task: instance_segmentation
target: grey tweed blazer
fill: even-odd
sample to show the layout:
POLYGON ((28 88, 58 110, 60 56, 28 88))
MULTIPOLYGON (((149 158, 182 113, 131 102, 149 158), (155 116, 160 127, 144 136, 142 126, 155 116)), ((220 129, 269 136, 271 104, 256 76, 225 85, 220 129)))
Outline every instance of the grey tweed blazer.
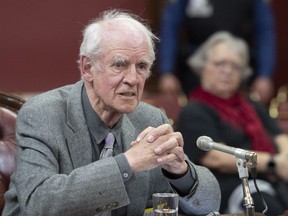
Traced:
MULTIPOLYGON (((17 138, 18 146, 17 167, 10 184, 10 188, 5 195, 6 204, 2 215, 18 215, 37 216, 44 215, 51 216, 94 215, 106 209, 116 209, 126 206, 128 216, 141 216, 150 200, 152 193, 171 191, 171 187, 159 168, 136 173, 128 181, 124 182, 117 164, 113 157, 108 159, 92 162, 92 145, 84 115, 81 100, 81 89, 84 83, 80 81, 75 84, 59 88, 36 96, 26 102, 18 115, 17 122, 17 138)), ((187 213, 195 215, 206 215, 208 212, 218 210, 220 203, 220 191, 217 181, 210 171, 203 167, 197 166, 189 162, 191 168, 195 170, 199 182, 196 188, 180 200, 180 208, 187 213)), ((122 144, 121 148, 115 150, 117 155, 128 150, 130 144, 142 130, 149 126, 156 127, 167 122, 167 117, 158 109, 141 102, 133 113, 124 115, 121 134, 122 144)))

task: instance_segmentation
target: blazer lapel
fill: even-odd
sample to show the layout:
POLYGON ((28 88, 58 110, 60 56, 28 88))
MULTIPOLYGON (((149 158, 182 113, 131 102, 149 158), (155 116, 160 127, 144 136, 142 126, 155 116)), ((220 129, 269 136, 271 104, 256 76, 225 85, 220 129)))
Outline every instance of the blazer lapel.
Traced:
POLYGON ((68 98, 67 107, 67 123, 72 131, 71 135, 67 137, 67 143, 71 157, 74 168, 80 167, 88 164, 92 162, 92 143, 87 125, 85 120, 84 111, 82 106, 82 102, 81 93, 83 85, 83 81, 79 81, 79 82, 75 84, 71 91, 68 98))
POLYGON ((123 145, 117 145, 114 150, 116 156, 117 155, 127 151, 130 147, 130 143, 134 140, 136 139, 135 128, 129 119, 125 114, 123 117, 121 131, 121 144, 123 145))
POLYGON ((73 163, 73 167, 76 168, 89 164, 92 162, 92 145, 89 132, 88 132, 87 128, 83 128, 83 129, 74 134, 67 139, 67 143, 71 157, 72 163, 73 163))

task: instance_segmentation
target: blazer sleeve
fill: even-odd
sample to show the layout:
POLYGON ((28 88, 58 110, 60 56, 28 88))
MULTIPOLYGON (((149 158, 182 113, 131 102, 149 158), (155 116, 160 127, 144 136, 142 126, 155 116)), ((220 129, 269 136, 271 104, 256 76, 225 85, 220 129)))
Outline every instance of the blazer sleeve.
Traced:
POLYGON ((180 198, 179 202, 179 206, 182 211, 186 214, 191 215, 206 215, 213 211, 219 211, 221 202, 221 193, 219 185, 217 180, 210 170, 202 166, 195 165, 190 161, 188 161, 191 170, 195 171, 196 181, 189 194, 185 196, 180 198))
MULTIPOLYGON (((219 211, 221 201, 221 197, 220 188, 217 180, 210 170, 202 166, 196 165, 192 162, 186 156, 186 161, 187 161, 191 170, 192 178, 197 179, 194 185, 190 191, 186 196, 180 197, 179 207, 185 214, 194 215, 206 215, 210 212, 215 211, 219 211)), ((161 115, 163 120, 159 119, 156 121, 164 123, 167 122, 167 118, 161 111, 161 115)), ((138 118, 142 112, 137 113, 138 118)), ((153 116, 154 121, 157 117, 153 116)), ((145 117, 141 116, 139 117, 142 119, 145 117)), ((144 122, 148 121, 147 118, 144 122)), ((170 188, 173 190, 173 187, 170 188)))
POLYGON ((41 106, 42 110, 40 109, 38 104, 28 102, 19 113, 17 121, 17 140, 18 144, 17 167, 11 181, 10 189, 5 196, 7 206, 5 206, 4 215, 57 215, 61 216, 70 215, 94 215, 102 211, 115 209, 129 204, 129 198, 117 164, 114 158, 92 162, 92 146, 90 136, 86 124, 82 124, 75 132, 67 125, 67 121, 60 107, 49 100, 50 105, 58 108, 49 110, 49 106, 41 106))

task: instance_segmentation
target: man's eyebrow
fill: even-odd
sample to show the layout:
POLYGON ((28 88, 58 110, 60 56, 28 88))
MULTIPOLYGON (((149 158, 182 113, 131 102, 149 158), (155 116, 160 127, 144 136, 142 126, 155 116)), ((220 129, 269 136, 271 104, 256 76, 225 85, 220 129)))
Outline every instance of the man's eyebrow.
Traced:
MULTIPOLYGON (((125 56, 120 55, 116 55, 112 57, 112 64, 117 63, 126 63, 128 62, 128 58, 125 56)), ((149 66, 151 66, 153 62, 151 61, 149 57, 144 57, 140 59, 139 62, 141 64, 145 64, 149 66)))
POLYGON ((127 58, 123 56, 117 55, 115 56, 113 56, 112 61, 115 62, 120 62, 118 61, 123 62, 127 61, 127 58))
POLYGON ((140 60, 140 63, 143 63, 148 65, 152 65, 152 64, 151 60, 147 57, 143 58, 140 60))

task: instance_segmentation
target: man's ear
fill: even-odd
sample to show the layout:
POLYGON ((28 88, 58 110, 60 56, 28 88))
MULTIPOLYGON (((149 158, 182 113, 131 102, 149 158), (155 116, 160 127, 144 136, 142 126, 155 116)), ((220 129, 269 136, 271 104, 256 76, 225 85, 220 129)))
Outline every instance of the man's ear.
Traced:
POLYGON ((92 71, 93 67, 91 61, 88 57, 84 56, 81 56, 80 61, 80 69, 82 78, 86 81, 91 82, 92 82, 93 78, 92 71))

